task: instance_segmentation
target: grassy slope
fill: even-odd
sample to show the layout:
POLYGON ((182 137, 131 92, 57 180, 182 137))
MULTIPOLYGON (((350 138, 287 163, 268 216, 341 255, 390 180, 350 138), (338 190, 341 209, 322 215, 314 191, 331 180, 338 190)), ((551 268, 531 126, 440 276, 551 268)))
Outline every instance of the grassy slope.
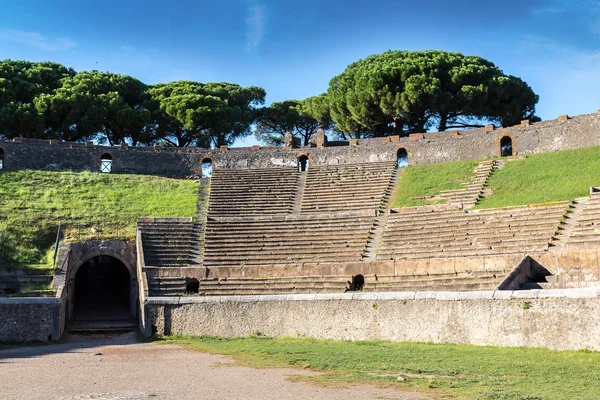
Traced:
POLYGON ((540 203, 555 201, 570 200, 589 195, 589 187, 600 185, 600 147, 587 148, 549 153, 530 155, 524 159, 507 162, 504 168, 495 171, 489 181, 488 186, 493 189, 493 195, 481 201, 477 208, 487 208, 540 203))
POLYGON ((464 188, 461 184, 470 181, 473 175, 473 171, 479 161, 461 161, 440 164, 418 165, 403 168, 400 180, 392 199, 391 208, 432 204, 432 201, 412 199, 416 196, 426 196, 438 194, 441 190, 450 190, 464 188))
POLYGON ((67 236, 77 239, 83 239, 92 234, 90 225, 101 229, 94 236, 106 238, 134 238, 137 216, 195 216, 199 184, 189 180, 178 180, 147 176, 88 173, 26 171, 11 172, 5 171, 0 174, 0 259, 0 265, 35 266, 48 266, 49 248, 53 245, 59 220, 66 228, 67 236), (80 229, 73 229, 77 225, 85 225, 80 229))
POLYGON ((182 337, 178 338, 167 338, 165 342, 187 345, 199 351, 230 355, 243 364, 258 367, 281 367, 306 368, 327 373, 318 377, 301 378, 327 384, 354 383, 364 382, 402 388, 411 388, 449 395, 453 398, 479 399, 532 400, 542 399, 555 400, 569 399, 590 400, 600 398, 600 368, 600 353, 567 351, 559 352, 541 349, 478 347, 474 346, 378 342, 351 342, 304 339, 273 339, 263 338, 227 339, 182 337), (403 376, 405 381, 397 382, 397 376, 403 376))

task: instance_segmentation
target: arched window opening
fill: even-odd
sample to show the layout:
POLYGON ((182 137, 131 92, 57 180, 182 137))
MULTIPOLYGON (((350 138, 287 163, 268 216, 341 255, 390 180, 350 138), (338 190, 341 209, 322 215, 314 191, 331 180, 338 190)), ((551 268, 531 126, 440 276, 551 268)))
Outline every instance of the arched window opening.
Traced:
POLYGON ((212 176, 213 168, 212 161, 210 158, 206 158, 202 160, 202 178, 211 178, 212 176))
POLYGON ((0 149, 0 170, 2 170, 4 166, 4 151, 1 147, 0 149))
POLYGON ((304 172, 308 171, 309 164, 309 160, 307 156, 305 155, 301 155, 303 156, 298 157, 298 171, 300 172, 304 172))
POLYGON ((401 148, 397 151, 397 166, 398 168, 402 168, 408 166, 408 154, 406 150, 407 149, 401 148))
POLYGON ((110 154, 106 153, 101 156, 100 171, 100 172, 105 173, 111 173, 112 169, 112 157, 110 154))
POLYGON ((192 294, 198 294, 199 292, 199 288, 200 284, 198 279, 194 278, 186 278, 186 293, 192 294))
POLYGON ((511 137, 507 136, 505 136, 501 139, 500 144, 501 156, 504 157, 513 155, 513 145, 511 137))

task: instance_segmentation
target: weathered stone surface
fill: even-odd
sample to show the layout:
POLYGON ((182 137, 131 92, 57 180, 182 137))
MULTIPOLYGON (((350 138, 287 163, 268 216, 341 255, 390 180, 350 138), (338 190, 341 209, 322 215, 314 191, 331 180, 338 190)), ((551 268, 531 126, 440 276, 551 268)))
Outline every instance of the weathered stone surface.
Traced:
MULTIPOLYGON (((434 293, 381 294, 355 293, 350 300, 341 294, 331 298, 326 295, 293 295, 286 302, 274 297, 243 296, 245 301, 233 301, 230 296, 219 302, 209 302, 202 299, 186 304, 173 305, 154 299, 147 306, 151 309, 152 320, 159 333, 188 334, 227 337, 247 336, 259 332, 270 337, 312 337, 322 339, 351 340, 380 340, 447 343, 468 343, 478 345, 542 347, 559 350, 576 350, 581 349, 600 350, 600 302, 598 298, 570 298, 570 291, 553 291, 559 297, 538 299, 529 297, 511 299, 496 295, 503 292, 495 292, 492 300, 490 292, 436 294, 444 300, 433 300, 434 293), (169 321, 165 321, 164 308, 169 308, 169 321), (525 298, 528 302, 528 307, 523 306, 525 298)), ((506 291, 508 295, 518 292, 506 291)))
MULTIPOLYGON (((297 148, 291 141, 283 147, 265 147, 257 151, 250 148, 234 148, 224 151, 195 148, 191 150, 172 148, 111 147, 90 145, 79 143, 51 143, 47 140, 19 139, 12 141, 0 141, 0 145, 5 155, 4 166, 6 170, 30 169, 81 170, 99 171, 100 157, 107 152, 112 155, 114 172, 147 174, 181 177, 200 174, 202 160, 207 157, 213 158, 213 167, 218 169, 251 168, 263 168, 275 166, 296 166, 298 151, 308 154, 314 165, 329 165, 334 158, 340 164, 350 164, 362 162, 395 161, 397 149, 401 147, 408 149, 410 164, 438 163, 443 162, 494 157, 498 157, 497 134, 482 128, 462 131, 457 135, 451 132, 431 132, 423 135, 426 140, 412 140, 408 137, 402 137, 395 141, 385 138, 362 139, 351 146, 349 142, 338 143, 334 146, 317 148, 305 147, 297 148)), ((532 124, 503 128, 503 132, 514 136, 513 146, 516 154, 530 154, 600 145, 600 138, 597 134, 600 123, 600 115, 596 113, 571 118, 561 121, 555 119, 532 124)))
POLYGON ((59 339, 61 331, 61 303, 60 299, 52 298, 0 298, 0 342, 50 341, 59 339))

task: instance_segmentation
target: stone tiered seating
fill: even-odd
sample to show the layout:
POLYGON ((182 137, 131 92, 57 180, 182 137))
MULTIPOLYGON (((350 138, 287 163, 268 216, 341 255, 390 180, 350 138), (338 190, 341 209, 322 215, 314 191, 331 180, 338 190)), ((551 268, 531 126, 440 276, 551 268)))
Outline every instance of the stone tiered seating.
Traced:
POLYGON ((474 256, 501 254, 522 253, 530 251, 542 251, 547 249, 550 241, 557 230, 569 205, 568 201, 551 205, 470 211, 423 211, 411 209, 398 209, 390 215, 377 255, 377 259, 417 259, 474 256))
POLYGON ((365 216, 364 213, 346 213, 348 214, 320 215, 276 216, 268 218, 241 218, 221 219, 208 217, 205 239, 204 258, 204 266, 226 266, 280 264, 308 262, 360 261, 365 250, 370 229, 373 225, 374 215, 365 216))
POLYGON ((496 163, 494 160, 487 160, 479 163, 475 169, 473 177, 470 182, 464 184, 466 187, 462 189, 448 190, 440 192, 440 197, 452 205, 458 205, 464 208, 468 208, 473 207, 476 203, 496 163))
POLYGON ((190 218, 176 219, 152 219, 140 218, 138 221, 138 230, 141 232, 145 266, 165 267, 184 266, 198 264, 199 252, 198 246, 199 240, 199 232, 195 225, 190 218))
POLYGON ((568 245, 590 245, 597 246, 600 242, 600 193, 593 193, 588 200, 575 225, 567 242, 568 245))
MULTIPOLYGON (((199 295, 210 296, 235 295, 299 294, 312 293, 343 293, 348 289, 351 276, 329 275, 325 276, 258 277, 243 277, 204 279, 200 280, 199 295)), ((362 292, 419 291, 455 291, 494 290, 508 272, 504 271, 473 271, 460 273, 383 276, 366 275, 362 292)), ((177 296, 185 292, 185 278, 156 278, 150 284, 150 293, 154 296, 177 296)))
POLYGON ((182 295, 186 293, 186 279, 183 277, 149 277, 148 282, 149 288, 149 292, 150 296, 178 296, 182 295))
POLYGON ((312 213, 367 209, 376 209, 380 206, 393 174, 395 166, 394 162, 375 162, 350 165, 320 166, 312 166, 308 169, 305 188, 301 204, 301 213, 312 213))
POLYGON ((13 268, 0 268, 0 297, 4 296, 17 295, 44 296, 53 296, 54 291, 31 289, 37 286, 49 284, 53 278, 53 269, 13 268))
POLYGON ((279 168, 231 170, 215 170, 211 179, 211 189, 209 207, 209 215, 229 216, 248 215, 263 215, 285 213, 289 212, 293 209, 295 195, 298 188, 298 173, 296 167, 283 167, 279 168))

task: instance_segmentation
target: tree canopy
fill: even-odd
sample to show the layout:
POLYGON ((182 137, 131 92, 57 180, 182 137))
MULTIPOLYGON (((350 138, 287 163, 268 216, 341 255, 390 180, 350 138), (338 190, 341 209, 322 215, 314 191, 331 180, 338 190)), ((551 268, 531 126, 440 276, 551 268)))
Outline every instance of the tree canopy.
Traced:
POLYGON ((56 63, 48 62, 38 63, 23 61, 2 60, 0 64, 0 136, 5 136, 10 138, 19 136, 42 137, 44 130, 44 121, 38 114, 34 104, 34 99, 40 95, 50 93, 61 87, 62 78, 75 76, 75 71, 56 63))
POLYGON ((95 71, 83 72, 64 79, 61 87, 51 94, 42 94, 35 99, 36 108, 39 114, 43 116, 46 123, 47 135, 62 140, 88 140, 96 138, 111 145, 118 144, 129 138, 136 145, 151 126, 151 113, 143 107, 145 96, 146 85, 136 79, 129 76, 95 71))
POLYGON ((515 124, 523 119, 540 120, 535 115, 535 106, 539 98, 528 85, 519 78, 506 75, 491 62, 479 57, 441 51, 388 51, 353 63, 341 74, 332 79, 327 93, 332 117, 340 130, 354 137, 377 136, 396 133, 424 132, 433 126, 441 130, 482 126, 490 122, 506 126, 515 124))
POLYGON ((318 95, 301 101, 293 100, 272 103, 269 107, 265 107, 260 112, 256 124, 255 135, 257 139, 269 145, 282 145, 284 141, 284 133, 289 132, 300 137, 304 146, 309 145, 311 138, 316 134, 318 129, 328 130, 332 125, 332 123, 329 112, 329 104, 326 95, 318 95))
POLYGON ((232 144, 236 139, 250 134, 250 126, 256 120, 259 105, 264 104, 265 90, 258 87, 250 87, 244 88, 236 84, 228 83, 205 83, 186 81, 178 81, 154 86, 147 91, 150 97, 149 104, 158 127, 158 136, 176 146, 187 146, 192 144, 207 147, 211 144, 216 146, 232 144))

